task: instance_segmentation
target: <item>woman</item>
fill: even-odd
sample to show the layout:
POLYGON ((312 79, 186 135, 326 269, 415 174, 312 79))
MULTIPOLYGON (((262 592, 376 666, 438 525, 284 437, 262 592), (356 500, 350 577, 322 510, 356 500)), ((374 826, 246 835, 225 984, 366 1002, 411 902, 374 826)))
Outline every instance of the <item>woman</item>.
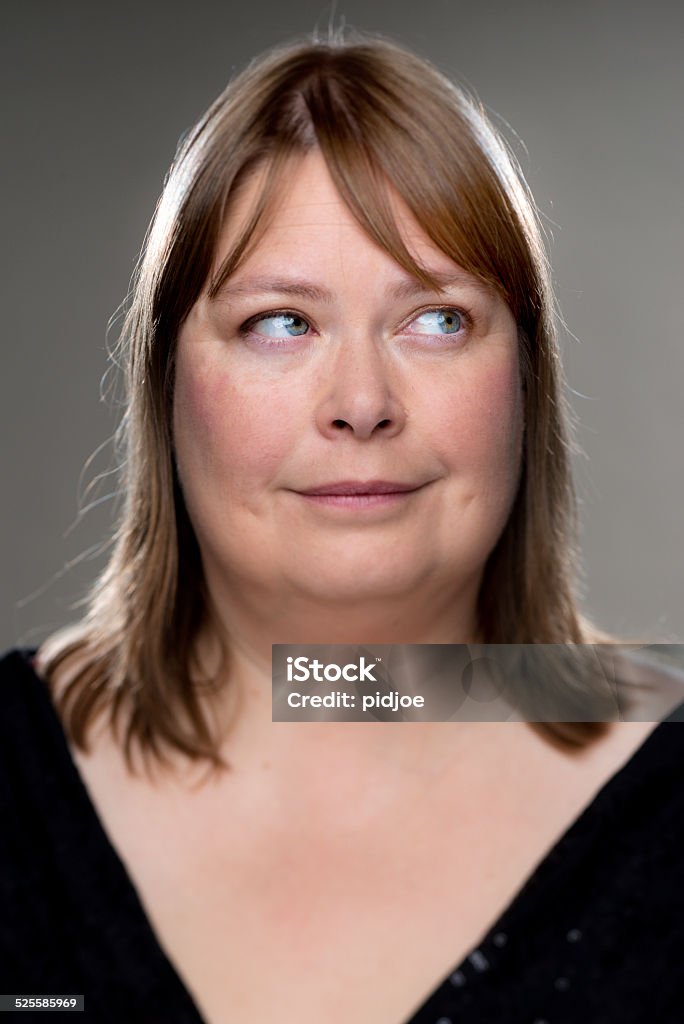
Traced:
MULTIPOLYGON (((374 723, 272 723, 270 705, 272 643, 459 643, 574 644, 603 638, 582 619, 575 602, 572 496, 548 267, 533 203, 516 164, 478 106, 420 59, 387 42, 362 39, 352 43, 293 45, 268 53, 234 81, 180 146, 147 240, 118 356, 126 365, 128 404, 122 428, 124 503, 111 557, 82 622, 46 642, 36 656, 15 651, 3 663, 7 772, 17 791, 12 816, 29 797, 36 808, 5 853, 12 908, 3 935, 5 991, 83 993, 92 1020, 354 1022, 642 1020, 646 1008, 670 1021, 684 992, 675 946, 681 937, 676 821, 683 801, 675 783, 682 764, 670 727, 639 720, 617 723, 374 723), (659 963, 651 956, 659 913, 659 963)), ((666 713, 682 700, 681 677, 664 671, 650 680, 666 713)))

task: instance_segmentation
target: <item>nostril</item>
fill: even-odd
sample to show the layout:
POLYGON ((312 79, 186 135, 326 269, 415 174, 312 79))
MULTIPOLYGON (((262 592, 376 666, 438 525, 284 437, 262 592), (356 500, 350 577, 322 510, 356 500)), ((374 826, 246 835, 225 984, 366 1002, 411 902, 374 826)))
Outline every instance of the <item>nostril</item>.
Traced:
MULTIPOLYGON (((350 423, 342 419, 336 419, 332 421, 332 425, 336 428, 341 430, 347 428, 354 429, 350 423)), ((378 422, 375 429, 381 429, 392 425, 392 420, 387 418, 378 422)))
POLYGON ((374 426, 368 428, 368 432, 365 428, 366 424, 363 422, 350 421, 338 418, 331 421, 331 426, 339 431, 349 429, 352 433, 361 436, 369 436, 379 429, 391 428, 396 421, 391 418, 385 418, 376 422, 374 426))

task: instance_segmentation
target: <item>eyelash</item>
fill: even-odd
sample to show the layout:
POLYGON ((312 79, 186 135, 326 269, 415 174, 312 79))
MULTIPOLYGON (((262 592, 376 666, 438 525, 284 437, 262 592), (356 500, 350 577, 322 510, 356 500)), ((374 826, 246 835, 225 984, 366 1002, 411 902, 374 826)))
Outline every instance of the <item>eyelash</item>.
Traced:
MULTIPOLYGON (((307 317, 293 309, 285 308, 279 308, 260 313, 250 318, 239 327, 239 334, 244 337, 248 336, 257 340, 257 344, 261 344, 267 347, 285 347, 288 341, 297 341, 309 335, 293 336, 289 339, 270 339, 265 336, 257 334, 251 331, 251 327, 263 320, 278 316, 292 316, 303 320, 310 329, 312 325, 307 317)), ((463 339, 470 337, 475 325, 475 318, 472 312, 467 308, 450 305, 435 306, 428 306, 415 312, 407 323, 407 326, 422 315, 429 312, 456 312, 463 321, 463 330, 455 335, 443 335, 424 333, 422 337, 438 337, 463 339)))

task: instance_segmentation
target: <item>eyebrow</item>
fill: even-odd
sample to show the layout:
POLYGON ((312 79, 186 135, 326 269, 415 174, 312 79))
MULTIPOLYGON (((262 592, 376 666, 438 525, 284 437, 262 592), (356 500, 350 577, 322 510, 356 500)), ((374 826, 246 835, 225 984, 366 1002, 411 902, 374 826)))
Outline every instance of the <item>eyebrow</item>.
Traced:
MULTIPOLYGON (((213 297, 213 301, 265 294, 274 294, 289 295, 324 304, 332 304, 335 296, 329 289, 306 280, 283 278, 252 277, 239 281, 233 281, 229 278, 223 283, 213 297)), ((414 278, 407 278, 387 288, 387 297, 398 299, 410 299, 426 294, 436 294, 454 286, 466 286, 477 289, 487 294, 491 294, 491 286, 464 272, 439 273, 432 271, 431 275, 439 285, 435 291, 414 278)))

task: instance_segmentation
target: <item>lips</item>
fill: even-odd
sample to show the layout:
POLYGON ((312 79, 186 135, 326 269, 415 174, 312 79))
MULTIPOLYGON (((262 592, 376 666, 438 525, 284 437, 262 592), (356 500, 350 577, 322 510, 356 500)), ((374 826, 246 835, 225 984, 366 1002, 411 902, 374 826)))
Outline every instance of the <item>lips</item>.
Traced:
POLYGON ((394 481, 373 480, 369 481, 341 481, 328 483, 315 487, 299 491, 299 493, 307 495, 318 495, 343 496, 402 493, 417 490, 423 484, 406 483, 394 481))

